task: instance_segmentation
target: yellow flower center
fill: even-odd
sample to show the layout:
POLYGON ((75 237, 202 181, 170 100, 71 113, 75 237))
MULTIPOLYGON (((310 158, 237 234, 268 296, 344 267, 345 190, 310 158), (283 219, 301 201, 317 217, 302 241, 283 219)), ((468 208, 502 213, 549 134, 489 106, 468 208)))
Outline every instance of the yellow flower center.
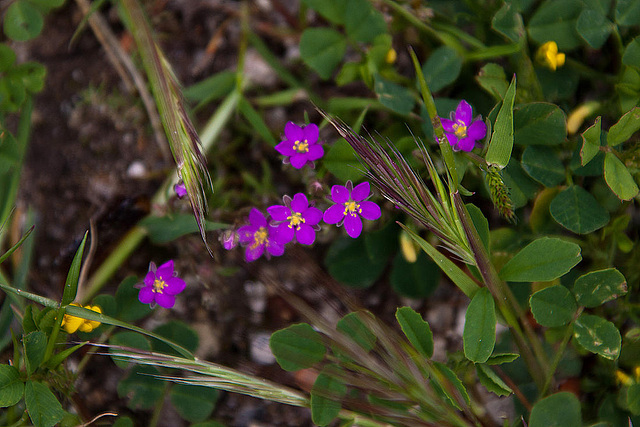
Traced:
POLYGON ((464 123, 460 122, 456 123, 455 122, 452 126, 454 131, 455 136, 459 139, 462 139, 467 137, 467 127, 464 123))
POLYGON ((257 247, 266 243, 268 237, 268 233, 265 227, 260 227, 254 234, 254 242, 251 246, 251 249, 255 249, 257 247))
POLYGON ((161 279, 157 278, 156 278, 153 284, 153 290, 151 290, 155 293, 159 293, 161 294, 163 290, 167 285, 166 282, 161 279))
POLYGON ((300 224, 305 223, 305 219, 303 218, 302 217, 300 213, 296 212, 292 212, 292 216, 286 217, 289 222, 288 228, 294 228, 298 229, 300 224))
POLYGON ((358 203, 354 201, 350 201, 345 203, 345 206, 344 215, 347 215, 356 216, 356 212, 361 214, 361 210, 360 207, 358 203))
POLYGON ((309 151, 309 144, 307 140, 306 139, 302 141, 298 140, 297 139, 294 143, 293 149, 299 153, 305 153, 309 151))

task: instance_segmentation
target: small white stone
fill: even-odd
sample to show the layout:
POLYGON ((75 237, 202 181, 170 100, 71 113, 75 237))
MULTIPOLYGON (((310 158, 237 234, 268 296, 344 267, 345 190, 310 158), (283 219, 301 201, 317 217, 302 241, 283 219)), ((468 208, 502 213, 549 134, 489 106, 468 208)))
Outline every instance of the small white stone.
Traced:
POLYGON ((147 174, 147 170, 143 162, 139 161, 133 161, 135 162, 131 163, 127 170, 127 176, 131 178, 134 178, 139 179, 144 178, 147 174))

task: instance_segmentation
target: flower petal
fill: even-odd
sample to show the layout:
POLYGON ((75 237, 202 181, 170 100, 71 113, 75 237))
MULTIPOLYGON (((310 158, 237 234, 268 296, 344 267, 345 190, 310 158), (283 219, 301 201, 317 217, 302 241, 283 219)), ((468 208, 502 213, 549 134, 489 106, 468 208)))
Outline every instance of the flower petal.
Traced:
POLYGON ((455 148, 457 143, 458 143, 458 138, 453 134, 445 133, 446 137, 450 145, 455 148))
POLYGON ((315 230, 309 225, 305 224, 301 224, 299 228, 296 232, 296 238, 298 243, 306 245, 310 245, 314 243, 315 239, 315 230))
POLYGON ((269 240, 266 246, 267 248, 268 253, 273 256, 280 256, 284 254, 284 245, 283 245, 278 242, 273 240, 269 240))
POLYGON ((346 230, 348 235, 353 238, 357 238, 361 234, 363 226, 360 217, 357 215, 346 215, 344 223, 344 226, 346 230))
POLYGON ((242 244, 246 244, 252 242, 254 239, 254 235, 258 228, 252 225, 245 225, 247 226, 240 227, 238 230, 239 242, 242 244))
POLYGON ((361 201, 365 199, 369 196, 370 192, 370 186, 369 182, 366 182, 366 181, 361 183, 354 187, 351 193, 351 199, 355 201, 361 201))
POLYGON ((304 138, 304 134, 303 129, 292 122, 288 122, 285 126, 285 137, 289 140, 293 142, 298 140, 302 140, 304 138))
POLYGON ((170 260, 158 267, 158 268, 156 272, 156 277, 160 278, 165 281, 170 278, 173 277, 174 271, 174 264, 173 260, 170 260))
POLYGON ((312 160, 317 160, 321 158, 324 154, 324 150, 322 146, 318 144, 314 144, 309 146, 309 150, 307 153, 308 159, 314 161, 312 160))
POLYGON ((306 139, 309 144, 315 144, 317 141, 319 137, 319 133, 318 126, 314 124, 308 124, 302 129, 304 137, 304 139, 306 139))
POLYGON ((291 207, 292 211, 300 213, 305 211, 308 207, 309 205, 307 197, 302 193, 298 193, 296 194, 295 194, 291 202, 291 207))
POLYGON ((360 215, 364 218, 368 220, 378 220, 381 216, 381 209, 376 203, 369 201, 360 202, 360 215))
POLYGON ((296 153, 290 157, 290 162, 293 167, 297 169, 301 169, 306 164, 308 160, 308 156, 307 153, 296 153))
POLYGON ((168 309, 173 307, 175 303, 175 296, 164 293, 160 293, 156 295, 156 300, 155 298, 156 303, 162 307, 166 308, 168 309))
POLYGON ((331 190, 331 198, 334 203, 343 204, 349 200, 349 195, 350 191, 344 186, 338 185, 334 185, 331 190))
POLYGON ((264 250, 264 245, 259 245, 255 247, 249 246, 247 246, 245 253, 245 258, 247 262, 251 262, 256 260, 263 254, 264 250))
POLYGON ((171 277, 170 279, 164 280, 167 286, 163 289, 163 293, 171 295, 176 295, 182 292, 186 287, 186 283, 183 279, 176 277, 171 277))
POLYGON ((474 140, 480 140, 485 138, 487 132, 487 128, 485 123, 480 119, 475 121, 468 127, 467 132, 468 137, 474 140))
POLYGON ((341 204, 335 204, 327 209, 324 213, 323 218, 324 222, 328 224, 335 224, 339 222, 343 219, 344 215, 344 206, 341 204))
POLYGON ((317 224, 321 221, 323 217, 323 212, 319 209, 314 207, 310 207, 302 213, 302 217, 305 221, 305 224, 312 226, 317 224))
POLYGON ((291 214, 291 209, 283 205, 274 205, 267 208, 268 213, 274 221, 286 221, 291 214))
POLYGON ((460 121, 464 123, 465 126, 469 126, 472 120, 472 109, 471 105, 466 102, 465 100, 461 100, 456 109, 455 118, 456 122, 460 121))
POLYGON ((150 271, 146 274, 144 281, 144 284, 141 288, 144 286, 153 286, 153 284, 155 280, 156 277, 154 272, 150 271))
POLYGON ((449 119, 441 118, 440 120, 445 132, 450 132, 450 133, 454 132, 453 125, 455 122, 449 119))
POLYGON ((468 152, 472 151, 475 145, 475 141, 471 138, 464 138, 458 141, 458 149, 463 151, 468 152))
POLYGON ((144 304, 150 304, 154 302, 156 293, 153 292, 153 287, 145 287, 140 290, 138 297, 140 302, 144 304))
POLYGON ((259 210, 256 208, 254 208, 250 211, 249 216, 249 221, 251 225, 258 227, 265 227, 267 226, 267 222, 265 217, 263 213, 259 210))
POLYGON ((295 233, 293 228, 289 227, 289 223, 283 223, 278 226, 271 229, 270 239, 284 245, 292 241, 295 233))
POLYGON ((293 147, 294 147, 294 143, 288 140, 284 140, 275 146, 276 151, 281 154, 285 156, 290 156, 296 153, 296 152, 293 147))

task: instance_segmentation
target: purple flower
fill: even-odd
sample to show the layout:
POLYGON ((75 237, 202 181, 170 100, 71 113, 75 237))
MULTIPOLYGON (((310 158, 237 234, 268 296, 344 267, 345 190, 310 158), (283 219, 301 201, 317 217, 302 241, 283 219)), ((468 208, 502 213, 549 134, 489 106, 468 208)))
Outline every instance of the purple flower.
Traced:
POLYGON ((314 207, 310 207, 307 197, 302 193, 296 193, 292 199, 287 196, 283 197, 284 205, 273 205, 267 209, 273 221, 277 226, 274 237, 280 244, 284 245, 293 240, 294 236, 299 244, 311 245, 315 240, 315 233, 318 228, 318 224, 322 218, 322 211, 314 207))
POLYGON ((152 308, 157 304, 165 308, 172 308, 175 303, 175 296, 184 290, 186 286, 186 282, 178 277, 174 269, 174 262, 171 260, 156 268, 155 263, 151 262, 148 272, 143 282, 134 286, 140 290, 138 297, 140 302, 144 304, 150 304, 152 308))
POLYGON ((268 255, 279 256, 284 253, 284 246, 275 239, 273 237, 277 227, 270 226, 262 212, 253 207, 249 215, 249 225, 238 228, 239 242, 246 247, 245 256, 246 262, 256 261, 267 249, 268 255))
POLYGON ((441 122, 445 131, 447 139, 455 151, 463 150, 468 152, 472 151, 477 140, 483 139, 486 135, 487 129, 485 124, 479 115, 476 119, 472 119, 472 108, 465 100, 461 100, 457 107, 455 113, 451 113, 450 119, 441 118, 441 122))
POLYGON ((226 230, 220 235, 219 239, 223 246, 227 250, 232 250, 237 246, 238 242, 238 233, 233 229, 231 230, 226 230))
POLYGON ((178 198, 181 199, 187 194, 186 186, 185 186, 184 182, 181 182, 174 185, 174 190, 178 198))
POLYGON ((321 158, 325 152, 318 140, 319 136, 318 126, 314 124, 310 124, 303 127, 298 126, 292 122, 288 122, 285 127, 285 134, 284 139, 274 148, 281 154, 286 157, 283 163, 290 163, 295 169, 301 169, 304 165, 308 164, 313 168, 313 161, 321 158))
POLYGON ((370 184, 367 182, 363 182, 354 187, 351 181, 347 181, 346 186, 334 185, 331 191, 331 199, 335 204, 326 210, 323 217, 325 223, 341 225, 343 220, 348 235, 353 238, 357 238, 361 234, 363 226, 361 217, 368 220, 375 220, 381 217, 381 209, 376 203, 364 200, 370 196, 370 184))

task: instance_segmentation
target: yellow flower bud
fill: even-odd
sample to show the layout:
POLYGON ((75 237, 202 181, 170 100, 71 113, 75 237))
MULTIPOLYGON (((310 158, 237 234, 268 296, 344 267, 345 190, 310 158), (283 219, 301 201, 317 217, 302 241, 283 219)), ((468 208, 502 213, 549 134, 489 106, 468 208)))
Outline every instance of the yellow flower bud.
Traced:
POLYGON ((393 64, 396 61, 397 57, 397 51, 396 53, 395 49, 392 48, 390 49, 389 49, 385 57, 385 62, 389 64, 393 64))
POLYGON ((587 117, 591 115, 600 107, 600 103, 596 101, 591 101, 583 104, 579 106, 575 109, 571 111, 567 119, 567 131, 569 135, 575 134, 579 129, 582 124, 587 117))
POLYGON ((620 370, 616 370, 615 374, 618 382, 625 386, 630 386, 633 382, 633 381, 629 375, 620 370))
POLYGON ((416 248, 410 236, 403 230, 400 235, 400 246, 401 252, 403 256, 407 262, 412 263, 416 262, 417 258, 417 253, 416 248))
POLYGON ((555 41, 549 41, 540 46, 536 54, 536 58, 537 62, 546 67, 554 71, 559 67, 563 66, 565 62, 565 53, 558 53, 558 47, 555 41))
MULTIPOLYGON (((89 320, 78 317, 65 314, 61 325, 66 332, 70 334, 76 332, 78 329, 82 332, 91 332, 100 325, 100 322, 94 321, 89 320)), ((102 313, 100 306, 92 306, 88 305, 83 308, 91 310, 98 313, 102 313)), ((76 303, 69 304, 73 306, 81 307, 81 305, 76 303)))

